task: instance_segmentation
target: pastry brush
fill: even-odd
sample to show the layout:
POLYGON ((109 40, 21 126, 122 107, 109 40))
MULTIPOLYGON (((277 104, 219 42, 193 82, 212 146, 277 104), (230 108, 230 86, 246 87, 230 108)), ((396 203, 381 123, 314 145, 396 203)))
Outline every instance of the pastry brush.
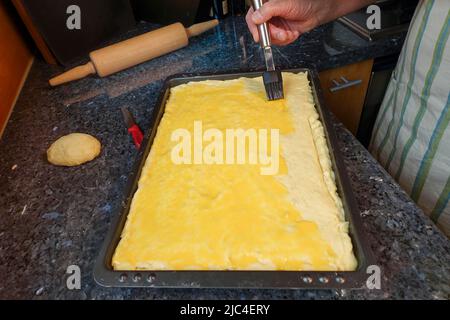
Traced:
MULTIPOLYGON (((267 22, 262 24, 258 25, 258 31, 260 40, 260 44, 263 50, 266 67, 266 70, 263 74, 263 80, 268 100, 275 100, 284 98, 283 88, 283 84, 281 71, 276 70, 274 62, 273 57, 270 34, 268 29, 267 22)), ((264 0, 252 0, 252 6, 255 11, 261 8, 263 4, 264 0)))

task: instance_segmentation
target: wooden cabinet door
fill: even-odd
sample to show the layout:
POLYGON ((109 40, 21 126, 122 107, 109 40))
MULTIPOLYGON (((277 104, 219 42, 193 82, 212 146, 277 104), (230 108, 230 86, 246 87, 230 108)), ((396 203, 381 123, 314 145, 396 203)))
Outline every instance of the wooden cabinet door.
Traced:
POLYGON ((32 62, 32 55, 10 15, 10 7, 8 7, 6 2, 0 1, 0 46, 1 50, 0 57, 0 137, 5 126, 18 95, 24 82, 32 62))
POLYGON ((373 60, 367 60, 361 62, 334 69, 323 71, 319 75, 326 105, 349 130, 355 135, 358 129, 360 119, 372 70, 373 60))

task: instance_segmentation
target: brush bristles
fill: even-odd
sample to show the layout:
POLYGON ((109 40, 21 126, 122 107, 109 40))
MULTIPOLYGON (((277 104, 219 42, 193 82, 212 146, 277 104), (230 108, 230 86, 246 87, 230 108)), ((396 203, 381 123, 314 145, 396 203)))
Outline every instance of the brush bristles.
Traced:
POLYGON ((266 71, 268 72, 264 72, 263 76, 264 84, 265 87, 268 100, 274 100, 283 99, 284 97, 282 76, 280 71, 266 71))
POLYGON ((282 99, 284 98, 283 89, 282 83, 271 83, 265 85, 267 96, 269 100, 275 100, 282 99))

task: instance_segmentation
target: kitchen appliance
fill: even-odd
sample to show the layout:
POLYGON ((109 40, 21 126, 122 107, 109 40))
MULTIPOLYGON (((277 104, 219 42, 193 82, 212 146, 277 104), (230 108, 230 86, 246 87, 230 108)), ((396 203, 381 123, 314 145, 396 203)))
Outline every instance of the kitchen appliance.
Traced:
POLYGON ((129 0, 97 0, 93 1, 87 0, 14 0, 13 2, 37 45, 48 62, 53 62, 55 58, 61 64, 67 66, 81 60, 91 51, 100 47, 116 37, 132 29, 135 25, 135 21, 129 0), (67 27, 67 23, 74 11, 67 10, 71 6, 78 6, 79 12, 80 29, 71 29, 67 27))
POLYGON ((366 12, 366 8, 356 11, 338 19, 337 20, 365 39, 371 40, 376 40, 390 35, 402 33, 407 31, 411 20, 414 14, 415 9, 418 3, 418 0, 380 0, 375 3, 381 10, 381 29, 370 30, 367 25, 367 21, 371 14, 366 12))
POLYGON ((367 279, 367 267, 373 264, 373 259, 362 228, 360 213, 353 197, 351 186, 338 147, 338 143, 330 119, 329 111, 324 107, 317 73, 310 69, 303 68, 285 71, 290 72, 307 72, 311 85, 316 108, 324 128, 332 162, 333 169, 336 175, 336 183, 339 195, 342 199, 346 218, 349 224, 349 233, 352 240, 354 252, 358 262, 358 267, 356 271, 337 272, 299 271, 115 271, 111 264, 113 255, 120 240, 121 234, 127 218, 133 196, 137 188, 142 169, 148 156, 160 122, 164 113, 166 103, 170 93, 170 88, 193 81, 214 80, 229 80, 244 77, 261 77, 263 72, 198 75, 176 75, 166 80, 152 117, 151 122, 152 129, 146 134, 142 147, 139 151, 137 160, 124 198, 104 242, 94 269, 94 277, 98 284, 109 287, 156 287, 201 288, 213 287, 230 288, 358 288, 363 286, 367 279))
POLYGON ((104 77, 154 58, 182 48, 188 45, 190 37, 197 36, 218 25, 218 20, 212 20, 194 25, 186 29, 181 23, 176 23, 132 38, 92 52, 89 55, 91 61, 84 65, 79 66, 51 79, 49 82, 53 87, 64 83, 83 78, 91 74, 97 74, 101 77, 104 77))

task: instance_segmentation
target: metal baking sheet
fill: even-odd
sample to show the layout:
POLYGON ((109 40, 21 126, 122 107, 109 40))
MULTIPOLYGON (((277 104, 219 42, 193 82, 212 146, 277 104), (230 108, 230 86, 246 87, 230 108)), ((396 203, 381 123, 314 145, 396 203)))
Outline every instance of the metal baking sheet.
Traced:
POLYGON ((359 288, 364 286, 368 277, 367 268, 373 261, 370 249, 364 236, 359 210, 356 204, 343 161, 338 148, 337 139, 329 117, 329 111, 324 106, 319 84, 317 73, 308 67, 283 71, 298 73, 307 71, 311 85, 316 108, 324 127, 333 167, 336 177, 338 192, 342 199, 344 207, 346 219, 349 223, 349 232, 358 264, 357 271, 331 272, 309 271, 165 271, 114 271, 112 265, 112 257, 117 246, 128 214, 133 196, 138 186, 138 182, 141 172, 151 148, 160 121, 164 113, 165 107, 171 88, 178 85, 194 81, 213 80, 229 80, 241 77, 256 77, 261 76, 262 72, 231 73, 225 74, 186 74, 172 76, 166 80, 151 120, 152 129, 146 135, 140 151, 123 200, 104 242, 94 269, 94 278, 98 284, 108 287, 144 287, 167 288, 296 288, 322 289, 359 288))

